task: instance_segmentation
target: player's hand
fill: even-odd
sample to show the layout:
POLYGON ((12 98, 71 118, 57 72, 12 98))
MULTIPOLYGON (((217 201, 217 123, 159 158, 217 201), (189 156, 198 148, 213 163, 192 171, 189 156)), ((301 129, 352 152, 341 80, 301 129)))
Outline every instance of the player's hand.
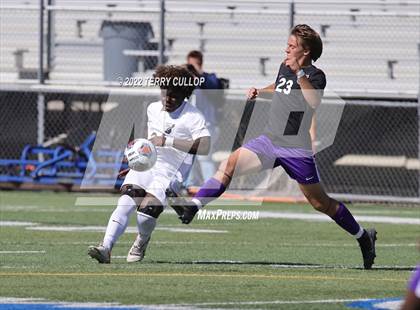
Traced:
POLYGON ((257 88, 256 88, 253 87, 249 89, 247 93, 247 99, 251 100, 256 98, 258 96, 259 92, 257 88))
POLYGON ((293 57, 289 59, 287 59, 284 61, 285 65, 289 67, 291 70, 292 71, 296 74, 301 70, 301 66, 297 59, 298 58, 293 57))
POLYGON ((165 141, 166 140, 164 136, 160 136, 154 135, 148 140, 150 141, 156 146, 162 147, 163 145, 164 147, 165 141))

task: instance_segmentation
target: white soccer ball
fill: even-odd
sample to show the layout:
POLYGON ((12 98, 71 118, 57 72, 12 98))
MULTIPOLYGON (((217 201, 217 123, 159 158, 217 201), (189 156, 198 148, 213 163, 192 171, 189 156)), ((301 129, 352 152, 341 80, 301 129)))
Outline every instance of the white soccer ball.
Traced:
POLYGON ((124 154, 126 157, 128 162, 128 166, 132 169, 136 171, 144 171, 148 170, 153 167, 157 159, 157 152, 155 146, 149 140, 145 139, 135 139, 128 144, 125 150, 124 154))

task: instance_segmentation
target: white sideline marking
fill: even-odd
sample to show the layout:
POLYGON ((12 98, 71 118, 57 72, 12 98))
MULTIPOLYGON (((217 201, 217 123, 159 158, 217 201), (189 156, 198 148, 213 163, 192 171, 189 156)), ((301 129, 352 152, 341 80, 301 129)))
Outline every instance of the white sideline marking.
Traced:
POLYGON ((38 223, 29 222, 11 221, 0 221, 0 227, 7 226, 5 227, 22 226, 31 226, 38 225, 38 223))
POLYGON ((287 301, 283 300, 265 301, 243 302, 221 302, 217 303, 217 302, 204 303, 186 304, 182 304, 182 306, 200 306, 235 305, 259 305, 282 304, 313 304, 336 303, 345 303, 350 302, 369 301, 374 299, 359 298, 361 299, 335 299, 313 300, 295 300, 287 301))
POLYGON ((403 301, 401 300, 399 301, 388 301, 374 304, 375 308, 378 309, 382 309, 397 310, 401 309, 403 305, 403 301))
MULTIPOLYGON (((31 226, 26 228, 27 230, 46 231, 56 231, 77 232, 105 232, 106 228, 105 226, 31 226)), ((162 226, 160 227, 156 227, 155 231, 156 230, 175 232, 196 233, 228 233, 228 231, 226 230, 201 229, 184 228, 168 227, 162 226)), ((126 232, 131 233, 137 233, 137 227, 128 227, 126 232)))
POLYGON ((420 210, 418 207, 417 209, 411 210, 402 209, 398 210, 354 210, 350 211, 354 214, 367 215, 375 214, 378 215, 395 215, 397 216, 402 215, 406 216, 411 215, 420 216, 420 210))
POLYGON ((16 303, 33 302, 38 302, 45 301, 45 299, 41 298, 24 298, 6 297, 0 297, 0 303, 16 303))
MULTIPOLYGON (((105 230, 105 226, 42 226, 36 223, 29 222, 9 221, 0 221, 0 226, 33 226, 25 228, 30 230, 49 231, 83 231, 102 232, 105 230)), ((288 219, 292 219, 309 221, 330 222, 333 220, 325 215, 318 214, 291 212, 275 211, 259 211, 259 218, 288 219)), ((399 217, 385 216, 373 216, 355 215, 356 220, 363 222, 395 224, 399 224, 420 225, 420 218, 399 217)), ((175 232, 198 233, 227 233, 228 231, 224 230, 194 229, 159 226, 155 229, 159 230, 175 232)), ((137 232, 136 228, 129 227, 127 232, 132 233, 137 232)), ((237 212, 241 210, 231 210, 229 211, 237 212)))
POLYGON ((373 300, 371 299, 362 298, 358 299, 334 299, 312 300, 289 300, 291 301, 284 300, 262 301, 237 302, 215 302, 201 303, 183 304, 178 305, 180 306, 209 306, 232 305, 259 305, 282 304, 312 304, 335 303, 343 303, 347 302, 366 301, 373 300))
POLYGON ((45 250, 41 250, 35 251, 37 250, 32 251, 28 250, 30 251, 0 251, 0 254, 38 254, 36 253, 41 254, 45 254, 46 252, 45 250))
MULTIPOLYGON (((259 211, 259 218, 270 218, 289 219, 293 219, 314 221, 329 222, 333 220, 325 215, 304 213, 286 212, 264 211, 259 211)), ((354 216, 358 221, 367 222, 378 223, 401 224, 405 224, 420 225, 420 218, 395 217, 385 216, 354 216)))
MULTIPOLYGON (((118 196, 117 198, 113 197, 78 197, 75 202, 75 206, 79 207, 96 206, 116 206, 118 201, 118 196)), ((226 200, 220 201, 216 200, 212 202, 211 201, 211 205, 225 205, 229 202, 229 205, 248 206, 253 206, 260 205, 260 202, 247 201, 239 200, 226 200)), ((166 207, 164 212, 168 212, 166 211, 170 209, 166 207)))
MULTIPOLYGON (((75 308, 84 308, 88 309, 95 308, 116 308, 127 309, 158 310, 202 310, 202 308, 198 308, 194 306, 170 305, 140 305, 123 305, 119 303, 113 302, 108 303, 90 302, 74 302, 52 301, 47 299, 35 298, 22 298, 0 297, 0 309, 3 304, 19 304, 42 305, 44 304, 53 306, 58 309, 75 308)), ((216 310, 218 309, 212 308, 205 308, 208 310, 216 310)))
MULTIPOLYGON (((294 247, 298 246, 309 247, 354 247, 356 243, 338 243, 334 242, 328 243, 284 243, 280 242, 275 245, 285 247, 290 246, 294 247)), ((185 244, 206 244, 223 245, 227 243, 223 241, 217 241, 155 241, 152 243, 156 245, 185 244)), ((68 242, 37 242, 36 245, 51 245, 55 246, 62 245, 93 245, 98 243, 98 239, 94 241, 68 242)), ((384 243, 377 243, 375 247, 392 247, 415 247, 418 245, 415 243, 397 243, 399 244, 391 243, 388 244, 384 243)), ((15 245, 33 245, 33 242, 22 242, 18 243, 14 242, 3 242, 3 244, 12 246, 15 245)), ((255 244, 251 242, 242 241, 238 242, 229 242, 230 245, 250 245, 255 244)), ((118 241, 118 245, 131 245, 133 241, 118 241)), ((136 235, 137 231, 131 233, 136 235)))
MULTIPOLYGON (((374 299, 368 299, 364 298, 356 299, 338 299, 304 300, 278 300, 268 301, 226 302, 210 302, 202 303, 180 304, 140 305, 122 305, 118 303, 100 303, 88 302, 84 303, 80 302, 59 302, 61 301, 54 302, 49 300, 38 298, 18 298, 0 297, 0 306, 2 303, 15 304, 42 304, 57 305, 61 308, 72 307, 105 307, 124 308, 157 310, 157 309, 176 310, 194 310, 203 309, 202 307, 206 307, 204 309, 213 310, 217 310, 217 308, 207 308, 206 306, 228 306, 259 305, 275 305, 298 304, 324 304, 343 303, 365 301, 374 301, 374 299)), ((388 306, 392 303, 392 306, 399 306, 402 301, 392 301, 392 302, 378 303, 378 305, 386 304, 388 306)), ((232 310, 236 308, 228 308, 232 310)), ((395 308, 387 308, 391 310, 395 308)))
MULTIPOLYGON (((2 304, 6 303, 9 304, 29 304, 33 305, 40 304, 45 304, 54 306, 58 306, 58 308, 63 309, 70 307, 71 308, 75 307, 80 308, 99 308, 97 307, 105 308, 109 307, 116 308, 120 307, 126 309, 138 309, 140 305, 127 305, 127 306, 112 302, 110 303, 85 302, 71 302, 53 301, 45 299, 39 298, 18 298, 4 297, 0 297, 0 309, 2 304)), ((151 310, 154 308, 147 308, 151 310)))

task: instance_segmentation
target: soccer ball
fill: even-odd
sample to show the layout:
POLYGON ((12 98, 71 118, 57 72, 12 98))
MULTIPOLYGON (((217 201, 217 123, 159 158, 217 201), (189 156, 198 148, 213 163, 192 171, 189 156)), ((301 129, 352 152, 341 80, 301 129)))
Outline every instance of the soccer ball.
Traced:
POLYGON ((157 159, 157 154, 155 146, 149 140, 145 139, 135 139, 128 144, 125 150, 124 154, 126 157, 128 162, 128 166, 132 169, 136 171, 144 171, 148 170, 153 167, 157 159))

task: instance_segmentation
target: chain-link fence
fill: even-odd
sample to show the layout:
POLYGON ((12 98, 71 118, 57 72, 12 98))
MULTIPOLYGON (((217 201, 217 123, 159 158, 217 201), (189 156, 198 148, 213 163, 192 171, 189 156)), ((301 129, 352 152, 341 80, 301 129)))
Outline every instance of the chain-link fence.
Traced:
MULTIPOLYGON (((323 103, 326 108, 344 104, 344 111, 334 116, 339 124, 337 132, 331 132, 331 127, 318 125, 318 135, 332 135, 334 143, 316 154, 321 179, 328 191, 349 199, 361 200, 396 201, 414 202, 419 200, 419 184, 418 179, 420 168, 418 153, 418 129, 417 102, 413 101, 370 100, 331 98, 326 97, 323 103)), ((45 92, 45 115, 44 132, 46 144, 64 144, 74 147, 81 146, 91 132, 102 131, 103 148, 119 152, 130 138, 131 127, 135 129, 135 137, 146 137, 145 109, 148 103, 158 100, 158 94, 135 94, 125 93, 123 88, 121 92, 115 93, 107 91, 94 93, 81 91, 65 92, 45 92), (107 128, 106 136, 100 126, 107 128)), ((1 130, 1 158, 19 158, 26 144, 37 144, 37 94, 29 92, 2 92, 0 97, 2 113, 1 130)), ((266 171, 253 176, 235 178, 230 189, 235 193, 257 196, 278 196, 300 197, 301 195, 294 181, 290 179, 282 169, 278 168, 274 172, 266 171)), ((231 94, 227 96, 218 120, 218 127, 221 133, 215 142, 211 157, 215 166, 231 151, 245 105, 243 97, 231 94)), ((258 105, 253 114, 247 133, 245 142, 263 133, 270 111, 270 101, 258 105)), ((325 124, 327 113, 320 122, 325 124)))
MULTIPOLYGON (((420 4, 416 1, 327 2, 301 1, 235 1, 228 4, 222 1, 128 1, 112 4, 101 1, 84 2, 59 0, 43 1, 43 77, 48 86, 37 88, 39 77, 40 26, 39 1, 14 1, 3 0, 0 15, 0 64, 2 135, 0 157, 5 158, 18 158, 26 144, 59 142, 74 146, 81 145, 90 133, 97 130, 105 113, 120 101, 117 96, 108 96, 124 78, 150 76, 159 61, 174 64, 184 64, 188 51, 196 49, 204 53, 204 69, 229 79, 233 89, 255 86, 260 87, 272 83, 282 60, 288 32, 291 24, 306 23, 318 30, 324 42, 324 54, 316 64, 326 72, 329 89, 348 96, 344 98, 346 105, 334 144, 317 155, 321 177, 328 191, 351 199, 371 197, 380 200, 414 201, 419 199, 419 144, 418 105, 415 101, 419 85, 420 4), (373 92, 380 95, 381 100, 371 95, 366 100, 366 95, 373 92), (167 7, 162 15, 162 4, 167 7), (85 85, 73 87, 67 84, 85 85)), ((231 187, 245 189, 257 195, 294 196, 299 193, 295 184, 279 169, 269 177, 267 173, 235 180, 231 187)), ((214 152, 230 151, 244 105, 244 96, 229 95, 220 120, 220 134, 214 152)), ((263 125, 268 112, 262 108, 255 123, 263 125)), ((262 131, 255 125, 249 133, 249 137, 262 131)))

